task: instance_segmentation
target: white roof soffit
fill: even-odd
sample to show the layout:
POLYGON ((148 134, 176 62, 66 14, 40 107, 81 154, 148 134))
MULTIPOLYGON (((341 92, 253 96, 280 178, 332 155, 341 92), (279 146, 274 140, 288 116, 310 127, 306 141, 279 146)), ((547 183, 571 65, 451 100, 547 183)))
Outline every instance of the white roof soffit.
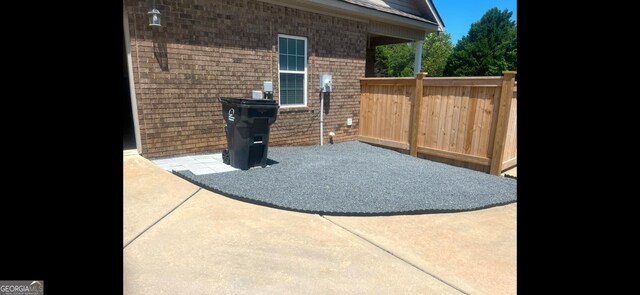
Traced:
POLYGON ((293 8, 319 13, 328 12, 333 15, 344 16, 351 19, 358 18, 369 19, 403 26, 415 29, 423 30, 426 32, 436 32, 441 27, 440 22, 436 23, 419 21, 405 17, 376 10, 341 1, 325 0, 258 0, 260 1, 293 8))

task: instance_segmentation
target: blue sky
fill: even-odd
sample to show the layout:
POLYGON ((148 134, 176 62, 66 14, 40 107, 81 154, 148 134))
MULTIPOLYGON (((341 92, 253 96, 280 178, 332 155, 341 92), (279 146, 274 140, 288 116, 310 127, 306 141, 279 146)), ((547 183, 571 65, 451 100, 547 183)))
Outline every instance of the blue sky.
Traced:
POLYGON ((445 24, 445 31, 451 34, 452 41, 455 47, 457 41, 467 34, 473 22, 477 22, 488 9, 496 7, 502 11, 506 8, 513 13, 512 20, 517 21, 516 0, 432 0, 445 24))

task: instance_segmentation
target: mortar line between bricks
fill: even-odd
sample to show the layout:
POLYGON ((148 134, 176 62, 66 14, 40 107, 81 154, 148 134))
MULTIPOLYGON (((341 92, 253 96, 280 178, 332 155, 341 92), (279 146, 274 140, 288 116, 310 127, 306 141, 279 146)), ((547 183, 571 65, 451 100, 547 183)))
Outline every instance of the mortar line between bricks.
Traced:
POLYGON ((319 216, 335 225, 352 234, 363 240, 368 243, 380 249, 398 259, 426 274, 451 287, 464 294, 468 295, 470 294, 466 292, 452 284, 447 282, 439 277, 416 265, 407 260, 400 257, 394 253, 386 249, 374 242, 350 230, 334 221, 327 218, 323 215, 319 215, 319 216))
POLYGON ((187 201, 202 189, 203 188, 199 188, 187 198, 160 218, 137 235, 122 248, 124 249, 130 244, 147 231, 152 227, 154 226, 163 219, 170 214, 187 201))

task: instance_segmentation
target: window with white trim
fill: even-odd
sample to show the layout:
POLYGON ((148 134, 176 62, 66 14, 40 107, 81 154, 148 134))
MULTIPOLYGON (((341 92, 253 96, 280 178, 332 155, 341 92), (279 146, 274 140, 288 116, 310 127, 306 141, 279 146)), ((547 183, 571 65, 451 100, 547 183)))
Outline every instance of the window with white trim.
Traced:
POLYGON ((302 37, 283 35, 278 35, 279 71, 279 99, 280 105, 285 107, 306 106, 307 98, 307 39, 302 37))

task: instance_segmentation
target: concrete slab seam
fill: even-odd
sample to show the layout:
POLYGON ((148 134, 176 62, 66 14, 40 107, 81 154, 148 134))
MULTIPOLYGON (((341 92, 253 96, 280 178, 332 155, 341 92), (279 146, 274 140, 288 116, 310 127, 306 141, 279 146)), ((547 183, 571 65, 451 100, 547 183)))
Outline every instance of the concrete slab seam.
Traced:
POLYGON ((322 215, 318 215, 328 221, 348 232, 354 235, 368 243, 380 249, 398 259, 412 266, 422 272, 453 288, 462 293, 466 295, 469 295, 469 293, 464 291, 458 287, 457 287, 452 284, 447 282, 435 275, 414 264, 409 261, 402 258, 372 241, 350 230, 334 221, 329 219, 322 215))
POLYGON ((124 249, 130 244, 147 231, 152 227, 154 226, 160 221, 170 214, 179 207, 187 201, 201 190, 200 186, 197 190, 179 204, 164 215, 152 224, 146 228, 140 233, 137 235, 122 248, 124 249))

